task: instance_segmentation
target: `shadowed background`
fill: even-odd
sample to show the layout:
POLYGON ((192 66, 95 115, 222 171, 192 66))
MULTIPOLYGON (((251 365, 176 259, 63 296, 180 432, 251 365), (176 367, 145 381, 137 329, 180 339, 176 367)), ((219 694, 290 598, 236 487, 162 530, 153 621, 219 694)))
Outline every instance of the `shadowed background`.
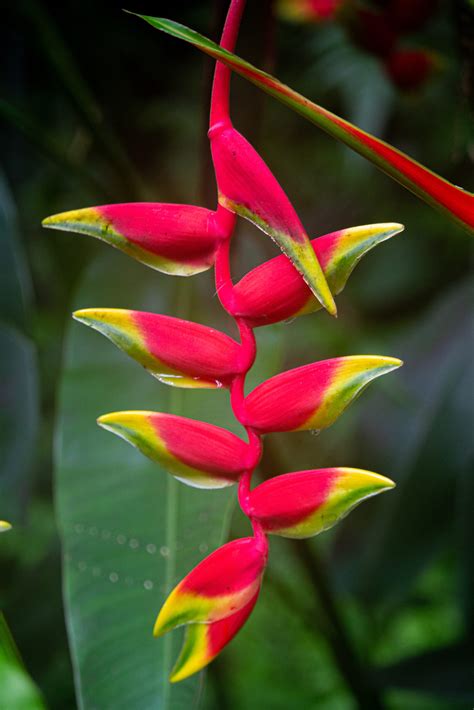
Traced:
MULTIPOLYGON (((261 598, 246 627, 194 687, 192 697, 201 708, 258 709, 383 707, 396 710, 460 710, 473 704, 474 566, 472 407, 473 384, 469 278, 472 238, 364 161, 239 78, 233 78, 232 105, 235 124, 261 152, 293 202, 311 236, 358 224, 398 221, 407 228, 365 258, 338 299, 339 319, 320 313, 258 331, 259 353, 252 385, 278 371, 327 357, 375 352, 403 358, 404 369, 376 384, 330 430, 317 437, 302 433, 267 437, 260 477, 324 466, 359 466, 392 477, 398 487, 388 495, 365 504, 332 531, 306 543, 272 539, 270 563, 261 598)), ((61 587, 61 555, 82 532, 72 525, 77 481, 83 467, 95 463, 105 487, 93 514, 110 518, 116 533, 144 512, 116 488, 113 509, 108 498, 107 471, 123 465, 131 476, 144 476, 139 455, 105 433, 90 433, 96 416, 110 408, 159 408, 164 388, 138 373, 96 336, 83 334, 69 321, 73 306, 147 307, 232 331, 216 300, 210 271, 176 287, 176 280, 136 266, 88 237, 41 231, 40 219, 55 212, 109 202, 148 200, 215 205, 215 188, 206 135, 212 61, 122 12, 117 3, 54 3, 20 0, 5 10, 0 35, 3 52, 0 107, 0 274, 0 418, 0 517, 13 521, 14 530, 0 539, 0 604, 28 670, 50 708, 73 708, 76 704, 61 587)), ((397 146, 456 184, 473 190, 472 10, 467 2, 441 2, 423 29, 408 42, 437 54, 439 70, 421 89, 407 94, 392 86, 378 58, 359 48, 339 25, 293 25, 279 21, 272 3, 249 0, 237 53, 273 73, 301 93, 397 146)), ((138 685, 127 708, 189 708, 189 697, 140 696, 140 684, 162 670, 147 665, 152 623, 163 597, 159 581, 166 553, 145 560, 155 589, 143 602, 139 592, 123 613, 143 613, 147 626, 140 676, 124 677, 127 686, 138 685)), ((227 6, 222 2, 157 2, 129 3, 131 11, 171 17, 217 40, 227 6)), ((205 530, 207 523, 222 515, 233 494, 200 491, 186 520, 189 555, 197 560, 218 543, 218 533, 205 530)), ((269 238, 241 221, 234 251, 235 275, 277 253, 269 238)), ((113 660, 100 665, 101 651, 94 649, 89 664, 83 640, 76 639, 75 666, 79 687, 113 677, 113 660)), ((179 403, 181 413, 233 426, 224 396, 217 401, 186 393, 179 403)), ((80 690, 83 707, 122 708, 120 698, 101 695, 91 699, 80 690)), ((234 509, 225 535, 248 534, 246 520, 234 509)), ((17 684, 0 693, 0 708, 20 708, 17 684)), ((127 604, 123 587, 101 586, 112 604, 127 604)), ((84 540, 81 555, 97 548, 101 527, 84 540)), ((128 559, 116 548, 110 554, 127 571, 128 559)), ((94 578, 81 578, 93 599, 94 578)), ((74 605, 66 605, 67 624, 73 624, 74 605)), ((166 496, 157 503, 156 515, 166 509, 166 496)))

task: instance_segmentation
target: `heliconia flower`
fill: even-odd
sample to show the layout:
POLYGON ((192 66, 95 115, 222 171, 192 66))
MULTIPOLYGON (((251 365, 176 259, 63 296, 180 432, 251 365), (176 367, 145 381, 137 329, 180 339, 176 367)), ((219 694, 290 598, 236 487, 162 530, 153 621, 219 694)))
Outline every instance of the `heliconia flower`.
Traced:
POLYGON ((12 526, 9 522, 1 520, 0 521, 0 533, 9 531, 10 529, 11 531, 12 526))
POLYGON ((307 430, 319 430, 329 427, 372 380, 401 366, 401 360, 390 357, 370 355, 362 355, 336 358, 318 362, 297 368, 272 377, 255 388, 246 398, 244 404, 245 408, 246 424, 263 433, 270 432, 307 430))
POLYGON ((204 208, 188 205, 153 203, 128 203, 107 205, 70 211, 48 217, 42 223, 45 227, 81 233, 96 237, 108 243, 141 262, 161 272, 182 276, 187 276, 207 270, 214 264, 215 251, 219 240, 222 235, 215 212, 204 208))
POLYGON ((212 126, 209 133, 219 195, 219 203, 227 209, 249 220, 271 237, 275 241, 301 274, 316 297, 333 316, 337 313, 334 300, 307 234, 287 196, 264 161, 243 136, 228 121, 212 126))
POLYGON ((157 462, 179 480, 193 487, 210 489, 220 488, 234 484, 248 466, 254 466, 257 462, 249 460, 250 450, 248 445, 238 437, 223 428, 175 415, 146 411, 123 411, 103 415, 97 420, 99 425, 116 434, 136 447, 149 458, 157 462))
POLYGON ((131 310, 106 308, 90 308, 76 311, 73 315, 75 319, 97 330, 107 337, 116 345, 146 368, 149 372, 162 382, 176 387, 195 388, 214 388, 228 385, 233 376, 249 367, 249 363, 244 361, 240 345, 230 337, 221 332, 199 324, 172 317, 131 310))
POLYGON ((387 73, 391 80, 397 87, 403 91, 415 91, 419 89, 432 77, 436 70, 441 64, 439 58, 432 52, 422 49, 401 49, 393 51, 385 61, 385 66, 387 73))
POLYGON ((180 654, 170 676, 170 682, 178 682, 199 671, 211 662, 234 637, 247 620, 257 601, 259 592, 239 611, 219 621, 208 624, 201 623, 188 625, 185 634, 184 643, 180 654))
POLYGON ((262 524, 264 532, 290 538, 307 538, 329 529, 361 502, 366 499, 394 487, 393 481, 379 474, 352 468, 329 468, 325 469, 301 471, 282 475, 269 479, 254 489, 250 495, 251 514, 262 524))
POLYGON ((298 22, 314 22, 318 23, 333 20, 336 16, 338 10, 346 0, 280 0, 277 4, 277 11, 280 17, 286 20, 298 22))
MULTIPOLYGON (((253 327, 266 325, 318 310, 321 306, 290 262, 283 255, 272 259, 255 268, 244 276, 234 287, 236 309, 235 314, 246 318, 253 327)), ((332 293, 336 295, 342 291, 351 273, 362 257, 376 245, 390 238, 404 229, 403 225, 395 223, 384 223, 357 227, 340 230, 315 239, 311 242, 323 270, 332 293)))
POLYGON ((181 625, 196 623, 211 623, 225 618, 234 614, 245 607, 258 594, 267 558, 267 551, 255 537, 249 537, 232 541, 219 548, 201 562, 173 589, 162 607, 155 624, 154 635, 159 636, 181 625))

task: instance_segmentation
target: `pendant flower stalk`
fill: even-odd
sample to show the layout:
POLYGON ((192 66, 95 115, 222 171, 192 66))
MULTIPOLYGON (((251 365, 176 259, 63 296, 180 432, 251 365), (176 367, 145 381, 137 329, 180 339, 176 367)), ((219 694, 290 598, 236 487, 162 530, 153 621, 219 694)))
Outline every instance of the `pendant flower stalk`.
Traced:
MULTIPOLYGON (((145 203, 95 207, 60 214, 46 219, 43 225, 96 236, 155 269, 176 275, 187 276, 214 265, 216 288, 220 303, 238 326, 240 342, 210 327, 168 316, 121 309, 91 308, 75 311, 74 318, 103 334, 164 384, 179 387, 228 388, 233 414, 246 432, 247 442, 220 427, 174 415, 147 411, 123 411, 100 416, 97 424, 126 440, 184 484, 208 490, 237 484, 239 505, 252 526, 252 535, 223 545, 206 558, 171 591, 156 619, 154 634, 158 637, 186 624, 184 645, 169 680, 179 682, 203 668, 225 647, 247 620, 257 600, 268 559, 268 534, 299 538, 315 535, 330 527, 364 499, 393 487, 393 482, 379 474, 347 468, 300 471, 276 477, 252 489, 252 477, 261 457, 264 433, 328 428, 373 379, 402 365, 397 358, 369 355, 335 358, 300 367, 270 378, 245 395, 245 380, 257 354, 254 328, 323 308, 335 314, 334 296, 343 289, 350 274, 365 252, 404 229, 397 223, 378 224, 341 230, 310 241, 290 202, 263 160, 231 124, 229 109, 230 69, 219 61, 216 66, 211 105, 209 136, 218 185, 218 206, 214 212, 199 207, 145 203), (274 239, 284 253, 250 271, 234 285, 230 265, 230 247, 238 215, 248 219, 274 239)), ((232 0, 221 40, 222 48, 234 49, 245 1, 232 0)))

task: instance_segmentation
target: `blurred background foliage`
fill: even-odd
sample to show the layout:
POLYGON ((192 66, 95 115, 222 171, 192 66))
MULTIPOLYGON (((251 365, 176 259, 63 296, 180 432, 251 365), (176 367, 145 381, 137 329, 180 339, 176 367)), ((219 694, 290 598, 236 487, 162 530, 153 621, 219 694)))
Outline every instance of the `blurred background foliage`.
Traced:
MULTIPOLYGON (((236 77, 232 102, 236 126, 261 150, 293 201, 311 236, 360 223, 402 221, 407 230, 371 253, 357 269, 340 299, 337 321, 321 313, 257 332, 260 353, 252 383, 288 367, 338 355, 375 352, 402 357, 404 370, 378 383, 333 427, 319 437, 297 434, 268 436, 260 476, 325 465, 350 465, 382 472, 398 482, 395 492, 365 504, 334 530, 306 543, 272 539, 270 564, 262 596, 246 627, 200 681, 195 701, 202 709, 313 708, 344 710, 355 707, 421 710, 460 710, 474 703, 474 618, 473 337, 469 275, 473 244, 465 233, 349 151, 236 77)), ((0 605, 32 680, 28 679, 11 638, 2 625, 0 664, 0 709, 94 707, 93 698, 76 700, 66 626, 73 627, 74 604, 62 607, 61 554, 69 550, 68 525, 74 518, 74 488, 67 488, 67 470, 79 477, 96 451, 104 472, 113 460, 131 482, 142 461, 107 434, 88 439, 95 415, 107 410, 107 400, 124 409, 162 396, 162 388, 129 368, 94 336, 78 336, 79 324, 69 326, 72 305, 164 308, 168 314, 186 315, 179 305, 188 302, 186 317, 233 332, 216 304, 210 272, 194 278, 177 297, 175 280, 149 271, 143 284, 143 267, 131 269, 124 256, 104 254, 105 246, 82 237, 41 231, 41 218, 54 212, 112 201, 151 200, 215 205, 215 188, 205 136, 212 62, 122 13, 117 3, 62 3, 20 0, 4 9, 0 34, 3 51, 0 108, 0 274, 1 517, 12 520, 15 529, 0 539, 0 605), (78 362, 93 365, 97 348, 98 370, 73 370, 78 362), (55 425, 58 470, 54 477, 55 425), (86 391, 93 388, 98 411, 86 391), (63 359, 66 330, 70 341, 63 359)), ((356 47, 339 25, 286 25, 272 14, 273 2, 250 0, 237 51, 304 94, 399 147, 455 183, 473 190, 473 9, 469 2, 443 0, 414 41, 442 57, 442 69, 420 90, 406 94, 395 89, 377 58, 356 47)), ((136 12, 170 17, 217 39, 227 2, 144 2, 127 5, 136 12)), ((268 240, 245 222, 240 224, 235 254, 236 276, 276 252, 268 240)), ((190 697, 141 696, 137 689, 127 708, 190 707, 190 697)), ((130 613, 146 614, 146 634, 164 594, 157 584, 149 609, 136 593, 130 613)), ((140 520, 140 508, 125 511, 129 498, 114 487, 115 530, 122 529, 124 515, 140 520)), ((209 512, 221 517, 227 493, 203 492, 209 512)), ((199 399, 194 416, 223 422, 223 411, 199 399)), ((230 524, 232 535, 247 534, 246 523, 236 509, 230 524)), ((148 560, 151 580, 166 564, 165 554, 148 560)), ((125 707, 121 699, 94 699, 100 709, 125 707)), ((191 539, 187 544, 196 561, 208 546, 191 539)), ((103 679, 114 673, 113 658, 96 669, 103 679)), ((76 648, 74 664, 78 686, 84 681, 76 648)), ((209 547, 217 545, 222 529, 209 531, 209 547)), ((76 583, 69 568, 65 601, 76 583)), ((144 678, 159 672, 142 661, 144 678)), ((197 509, 188 510, 191 533, 197 509)), ((90 552, 98 544, 92 538, 84 543, 90 552)), ((116 563, 128 566, 115 549, 116 563)), ((185 414, 188 395, 178 404, 185 414)), ((85 585, 93 594, 93 575, 85 585)))

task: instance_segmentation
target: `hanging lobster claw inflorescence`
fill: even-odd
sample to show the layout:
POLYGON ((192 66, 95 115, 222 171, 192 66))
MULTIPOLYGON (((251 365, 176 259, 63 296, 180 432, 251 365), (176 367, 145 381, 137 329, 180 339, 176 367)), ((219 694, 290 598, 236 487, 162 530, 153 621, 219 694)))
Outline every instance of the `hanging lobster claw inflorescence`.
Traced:
MULTIPOLYGON (((341 230, 310 241, 291 203, 260 156, 232 126, 229 114, 230 69, 218 62, 215 73, 209 134, 218 186, 218 208, 214 211, 187 205, 145 203, 103 206, 68 212, 45 219, 43 225, 97 236, 156 270, 185 277, 214 266, 218 297, 226 311, 237 321, 240 343, 210 327, 168 316, 122 309, 92 308, 76 311, 73 317, 103 334, 163 383, 180 388, 228 388, 235 418, 246 428, 248 442, 219 427, 175 415, 148 411, 118 411, 98 417, 98 424, 126 440, 184 484, 200 488, 218 488, 238 483, 239 504, 252 525, 254 535, 227 543, 208 556, 171 591, 156 619, 154 632, 157 637, 186 624, 184 646, 170 677, 179 682, 207 665, 235 635, 251 613, 259 595, 268 554, 267 533, 299 538, 314 535, 330 527, 361 501, 394 486, 393 482, 375 473, 348 468, 301 471, 273 478, 251 490, 251 479, 262 452, 261 438, 264 433, 328 428, 372 380, 401 366, 401 360, 384 356, 362 355, 321 361, 276 375, 244 396, 245 377, 254 362, 256 347, 253 328, 324 308, 335 314, 334 296, 343 289, 352 270, 365 253, 404 228, 397 223, 377 224, 341 230), (234 286, 230 273, 229 252, 237 216, 246 217, 274 239, 285 254, 256 267, 234 286)), ((232 0, 222 38, 222 47, 234 48, 245 0, 232 0)))

